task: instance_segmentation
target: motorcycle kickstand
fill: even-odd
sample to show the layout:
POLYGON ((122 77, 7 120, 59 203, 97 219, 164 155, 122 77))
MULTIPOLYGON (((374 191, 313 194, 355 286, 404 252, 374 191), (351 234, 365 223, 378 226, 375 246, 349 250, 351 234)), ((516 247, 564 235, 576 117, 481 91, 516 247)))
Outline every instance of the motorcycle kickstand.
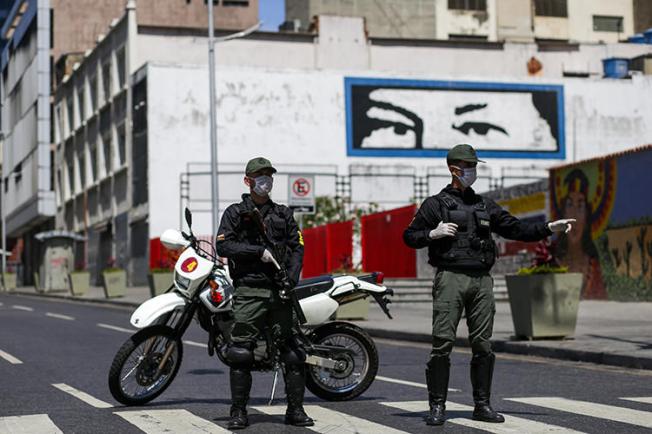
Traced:
POLYGON ((268 406, 271 406, 273 403, 274 398, 277 384, 279 371, 281 369, 276 369, 274 374, 274 378, 272 386, 270 399, 268 403, 268 406))

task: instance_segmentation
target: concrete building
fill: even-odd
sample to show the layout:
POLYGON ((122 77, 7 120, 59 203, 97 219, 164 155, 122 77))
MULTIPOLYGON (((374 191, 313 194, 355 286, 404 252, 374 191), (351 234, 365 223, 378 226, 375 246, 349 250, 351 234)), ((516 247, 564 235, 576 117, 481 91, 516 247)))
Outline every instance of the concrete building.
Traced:
POLYGON ((532 41, 536 39, 569 41, 582 43, 591 42, 616 42, 634 34, 634 4, 641 13, 649 6, 634 0, 415 0, 398 2, 389 0, 376 1, 364 0, 286 0, 286 28, 293 28, 300 31, 313 31, 319 25, 313 21, 316 15, 356 16, 365 18, 367 31, 371 37, 430 39, 461 39, 499 41, 532 41))
MULTIPOLYGON (((25 283, 31 283, 33 262, 37 259, 32 234, 52 227, 55 212, 54 175, 51 158, 53 141, 50 97, 57 84, 57 79, 70 73, 75 62, 107 32, 112 21, 123 16, 127 0, 17 0, 0 4, 0 20, 4 9, 8 10, 0 31, 0 70, 2 74, 2 131, 5 138, 2 153, 7 234, 11 241, 22 236, 24 245, 22 278, 25 283)), ((206 32, 206 3, 200 0, 139 0, 139 22, 134 24, 155 33, 173 20, 178 32, 206 32)), ((90 113, 99 108, 99 104, 109 100, 105 91, 113 91, 126 84, 127 72, 118 65, 127 63, 126 50, 110 62, 101 64, 102 71, 97 73, 95 91, 89 93, 83 109, 90 113), (99 82, 113 70, 122 72, 115 77, 115 85, 109 79, 99 82)), ((215 26, 222 29, 239 29, 256 24, 258 17, 258 1, 224 1, 216 5, 215 26)), ((83 122, 79 116, 75 122, 83 122)))
MULTIPOLYGON (((236 200, 243 191, 242 172, 246 160, 260 154, 269 156, 279 169, 273 197, 282 203, 288 198, 288 173, 314 174, 316 195, 339 195, 358 205, 376 201, 385 209, 420 199, 442 187, 448 177, 443 158, 448 147, 460 140, 472 142, 491 163, 481 168, 478 191, 547 176, 547 167, 627 148, 652 141, 651 78, 637 75, 630 80, 603 79, 601 59, 612 56, 633 57, 652 52, 652 46, 639 44, 557 44, 552 52, 544 42, 423 41, 365 37, 361 18, 321 16, 318 35, 261 32, 217 46, 217 102, 220 211, 236 200), (535 56, 543 67, 533 77, 526 64, 535 56)), ((210 236, 208 81, 206 42, 203 33, 137 26, 139 10, 130 10, 58 87, 55 100, 56 183, 56 227, 87 236, 86 265, 97 273, 110 262, 129 269, 131 283, 144 283, 149 265, 148 245, 166 228, 182 226, 182 207, 188 205, 195 213, 195 233, 210 236)))

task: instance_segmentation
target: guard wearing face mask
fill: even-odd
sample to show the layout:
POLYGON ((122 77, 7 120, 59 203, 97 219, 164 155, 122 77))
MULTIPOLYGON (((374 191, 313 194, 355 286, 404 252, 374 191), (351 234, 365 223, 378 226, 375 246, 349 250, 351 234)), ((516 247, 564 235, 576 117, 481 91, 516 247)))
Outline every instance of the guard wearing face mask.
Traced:
POLYGON ((450 359, 460 318, 465 309, 472 354, 470 372, 475 406, 472 418, 481 421, 499 423, 504 421, 504 417, 493 410, 490 404, 491 385, 495 359, 490 342, 495 311, 493 292, 493 280, 489 273, 496 259, 496 246, 492 237, 492 231, 507 239, 523 241, 538 241, 558 231, 570 232, 572 219, 547 223, 526 223, 511 215, 494 202, 475 193, 471 187, 477 178, 476 169, 479 160, 474 149, 469 144, 460 144, 448 151, 447 162, 452 178, 451 183, 439 193, 426 199, 404 233, 404 243, 415 249, 427 247, 430 265, 437 268, 433 284, 432 350, 426 368, 426 374, 430 411, 426 421, 427 425, 440 425, 444 423, 450 364, 450 359))
POLYGON ((263 330, 270 329, 281 350, 288 405, 285 420, 286 424, 298 426, 311 426, 315 423, 306 414, 303 408, 305 384, 305 356, 292 340, 293 313, 291 304, 280 298, 279 290, 283 289, 282 283, 277 280, 277 270, 273 260, 285 265, 291 286, 295 286, 298 281, 302 266, 303 252, 302 236, 289 208, 275 203, 270 198, 275 170, 268 159, 260 157, 249 161, 246 167, 244 182, 250 189, 250 194, 244 194, 240 203, 229 206, 225 211, 220 224, 216 244, 218 255, 228 258, 230 274, 235 288, 233 307, 234 323, 231 335, 232 341, 226 355, 231 367, 230 376, 232 403, 228 428, 232 430, 245 428, 249 424, 246 409, 252 382, 251 369, 254 362, 256 339, 263 330), (271 252, 265 248, 258 229, 251 217, 253 210, 258 210, 262 216, 266 232, 283 256, 274 258, 271 252))

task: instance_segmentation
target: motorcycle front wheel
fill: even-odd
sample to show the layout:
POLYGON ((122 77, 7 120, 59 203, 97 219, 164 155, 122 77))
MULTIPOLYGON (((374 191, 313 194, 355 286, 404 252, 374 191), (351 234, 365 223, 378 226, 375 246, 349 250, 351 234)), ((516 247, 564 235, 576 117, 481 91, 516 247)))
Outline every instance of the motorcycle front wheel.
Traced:
POLYGON ((152 400, 161 394, 171 383, 177 374, 182 360, 183 350, 180 340, 174 338, 174 332, 169 326, 155 325, 144 329, 131 336, 122 346, 114 358, 109 373, 109 388, 112 395, 118 402, 127 405, 142 405, 152 400))
POLYGON ((319 345, 339 346, 348 349, 350 353, 339 353, 331 357, 341 363, 338 369, 330 369, 311 365, 307 366, 306 386, 314 395, 329 401, 344 401, 353 399, 366 391, 375 378, 378 368, 378 354, 374 343, 370 336, 362 329, 352 324, 340 322, 326 324, 315 329, 310 336, 312 343, 319 345))

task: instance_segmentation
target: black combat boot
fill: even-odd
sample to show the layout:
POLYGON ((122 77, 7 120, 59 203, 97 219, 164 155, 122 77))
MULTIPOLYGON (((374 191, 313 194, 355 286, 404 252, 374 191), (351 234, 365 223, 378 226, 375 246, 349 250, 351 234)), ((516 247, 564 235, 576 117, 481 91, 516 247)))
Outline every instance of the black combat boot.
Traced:
POLYGON ((505 421, 504 417, 491 408, 490 401, 492 378, 495 360, 495 356, 492 352, 491 354, 473 355, 471 362, 471 381, 473 388, 473 396, 475 404, 475 408, 473 414, 473 419, 486 422, 497 423, 501 423, 505 421))
POLYGON ((305 388, 305 369, 304 365, 287 365, 285 375, 285 387, 288 405, 285 417, 285 424, 303 427, 313 426, 314 422, 305 412, 303 408, 303 403, 305 388))
POLYGON ((234 430, 246 428, 249 424, 246 407, 249 397, 252 381, 251 373, 249 369, 231 368, 230 373, 230 383, 232 399, 232 404, 230 412, 230 418, 228 425, 228 430, 234 430))
POLYGON ((445 421, 445 404, 447 397, 450 367, 450 361, 448 356, 431 356, 426 369, 426 380, 428 392, 430 411, 426 419, 426 425, 442 425, 445 421))

